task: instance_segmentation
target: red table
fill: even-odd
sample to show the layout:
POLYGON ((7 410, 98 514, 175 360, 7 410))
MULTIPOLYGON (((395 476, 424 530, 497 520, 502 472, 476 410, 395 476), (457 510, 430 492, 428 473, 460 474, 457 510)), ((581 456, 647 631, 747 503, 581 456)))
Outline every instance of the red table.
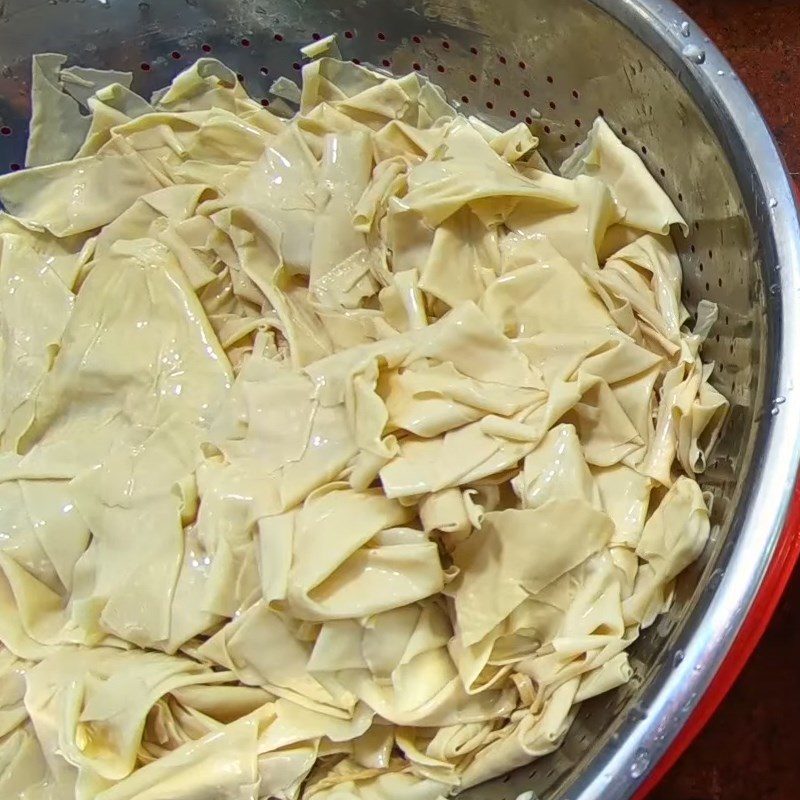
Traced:
MULTIPOLYGON (((650 800, 800 800, 800 623, 800 574, 796 574, 765 636, 748 665, 715 716, 653 795, 650 800)), ((795 112, 800 102, 800 0, 678 0, 679 4, 707 31, 731 62, 758 101, 781 146, 791 173, 800 177, 800 119, 795 112)))
POLYGON ((800 120, 796 112, 800 98, 800 0, 677 0, 678 4, 703 27, 731 62, 760 105, 782 149, 792 174, 796 176, 800 175, 800 120))

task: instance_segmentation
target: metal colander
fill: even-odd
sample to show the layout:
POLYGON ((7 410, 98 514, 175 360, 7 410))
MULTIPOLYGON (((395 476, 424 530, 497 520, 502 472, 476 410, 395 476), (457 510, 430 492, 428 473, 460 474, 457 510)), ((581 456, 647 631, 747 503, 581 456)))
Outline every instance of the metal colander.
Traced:
POLYGON ((510 800, 527 791, 532 798, 620 800, 634 796, 674 741, 720 669, 788 532, 783 531, 800 453, 800 399, 791 382, 790 357, 800 350, 800 323, 794 304, 800 290, 800 232, 792 193, 782 162, 755 106, 728 64, 690 20, 667 0, 298 0, 0 0, 0 172, 23 164, 29 112, 30 56, 39 51, 65 52, 75 64, 134 71, 134 88, 144 94, 162 86, 196 57, 211 53, 236 70, 253 97, 270 103, 268 88, 277 76, 298 77, 299 46, 328 33, 338 32, 343 56, 400 73, 418 69, 443 87, 460 108, 501 128, 525 120, 541 138, 543 156, 555 166, 581 141, 596 115, 603 114, 625 143, 637 151, 689 222, 689 237, 676 239, 684 270, 684 299, 690 310, 704 296, 719 304, 720 315, 703 357, 716 362, 715 384, 731 401, 730 416, 701 484, 714 495, 712 539, 704 557, 682 577, 673 610, 650 629, 631 651, 636 678, 624 689, 585 703, 562 748, 552 755, 462 795, 477 800, 510 800))

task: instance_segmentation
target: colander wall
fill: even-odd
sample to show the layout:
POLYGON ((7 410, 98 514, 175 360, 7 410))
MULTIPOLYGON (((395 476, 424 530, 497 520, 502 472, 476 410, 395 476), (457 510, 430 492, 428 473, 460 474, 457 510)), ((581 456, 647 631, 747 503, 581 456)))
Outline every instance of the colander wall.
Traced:
POLYGON ((555 166, 581 141, 599 113, 639 155, 689 222, 689 236, 675 235, 684 270, 684 300, 691 310, 702 297, 716 301, 721 311, 703 357, 716 363, 714 383, 732 401, 728 422, 700 483, 714 496, 712 539, 703 558, 681 578, 674 607, 631 650, 636 678, 624 689, 585 703, 562 748, 553 755, 461 795, 468 800, 511 800, 527 790, 542 800, 628 800, 641 788, 673 744, 724 663, 778 551, 782 576, 791 565, 786 556, 794 533, 785 526, 800 455, 800 397, 792 381, 792 360, 799 351, 800 233, 794 200, 782 161, 754 103, 726 61, 691 21, 667 0, 357 0, 61 0, 0 0, 0 172, 23 164, 29 114, 30 59, 33 52, 65 52, 74 63, 133 71, 135 89, 147 95, 198 57, 211 54, 234 68, 254 98, 275 104, 268 88, 277 76, 299 78, 301 44, 336 31, 345 57, 398 73, 417 69, 441 85, 459 108, 502 128, 524 120, 539 134, 544 157, 555 166))

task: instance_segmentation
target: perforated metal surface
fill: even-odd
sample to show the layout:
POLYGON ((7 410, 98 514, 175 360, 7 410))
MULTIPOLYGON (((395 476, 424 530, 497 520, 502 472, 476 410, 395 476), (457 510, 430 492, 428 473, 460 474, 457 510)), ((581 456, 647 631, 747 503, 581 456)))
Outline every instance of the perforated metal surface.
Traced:
POLYGON ((30 55, 39 51, 64 52, 76 63, 134 71, 136 89, 145 94, 167 83, 179 70, 201 55, 215 55, 233 68, 253 96, 270 104, 268 88, 277 76, 298 77, 301 43, 337 31, 344 56, 398 73, 417 69, 443 86, 456 105, 500 127, 524 120, 540 135, 545 159, 556 165, 581 141, 596 115, 602 113, 626 143, 637 151, 690 223, 689 237, 676 239, 684 268, 686 304, 692 309, 703 296, 720 304, 720 317, 704 356, 717 362, 715 383, 732 402, 728 423, 702 483, 714 496, 714 536, 705 556, 681 581, 675 606, 633 649, 637 678, 624 690, 586 703, 560 752, 464 795, 471 798, 502 800, 532 789, 541 798, 628 798, 669 744, 717 668, 775 548, 796 461, 795 398, 784 375, 787 343, 798 327, 783 299, 796 286, 797 223, 779 163, 761 127, 755 156, 742 140, 741 129, 755 112, 743 94, 727 64, 697 33, 673 7, 662 2, 655 11, 647 0, 494 0, 359 0, 338 5, 323 0, 246 2, 242 0, 8 0, 0 3, 0 171, 17 168, 23 161, 27 133, 30 55), (760 483, 762 462, 768 458, 781 488, 771 495, 760 483), (705 64, 680 57, 689 44, 705 50, 705 64), (753 517, 763 506, 771 511, 760 519, 765 530, 755 531, 753 517), (736 121, 730 111, 735 100, 745 118, 736 121))

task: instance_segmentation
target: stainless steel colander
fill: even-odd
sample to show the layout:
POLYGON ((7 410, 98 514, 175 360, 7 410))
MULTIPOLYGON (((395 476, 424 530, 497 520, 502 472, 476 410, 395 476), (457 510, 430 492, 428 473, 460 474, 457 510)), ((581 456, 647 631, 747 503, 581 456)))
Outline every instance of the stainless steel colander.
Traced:
POLYGON ((800 231, 793 196, 781 159, 756 107, 725 60, 695 25, 667 0, 233 0, 0 0, 0 172, 23 163, 27 133, 30 56, 39 51, 65 52, 75 63, 134 71, 136 89, 145 94, 165 84, 193 59, 209 52, 237 70, 252 96, 270 101, 268 88, 276 77, 298 75, 301 43, 337 31, 344 56, 400 73, 419 69, 445 88, 453 101, 499 127, 526 120, 541 137, 544 157, 556 165, 580 142, 596 114, 603 114, 628 145, 637 151, 690 223, 689 238, 676 237, 684 269, 686 306, 706 296, 719 304, 720 316, 704 356, 716 362, 715 382, 732 403, 727 425, 702 482, 714 496, 712 540, 703 559, 681 578, 676 605, 632 649, 636 678, 623 690, 585 703, 563 747, 557 753, 462 795, 477 800, 510 800, 527 791, 532 798, 626 800, 639 793, 702 715, 749 651, 747 639, 763 623, 796 555, 796 536, 787 523, 800 453, 800 392, 794 388, 790 362, 800 350, 800 231))

